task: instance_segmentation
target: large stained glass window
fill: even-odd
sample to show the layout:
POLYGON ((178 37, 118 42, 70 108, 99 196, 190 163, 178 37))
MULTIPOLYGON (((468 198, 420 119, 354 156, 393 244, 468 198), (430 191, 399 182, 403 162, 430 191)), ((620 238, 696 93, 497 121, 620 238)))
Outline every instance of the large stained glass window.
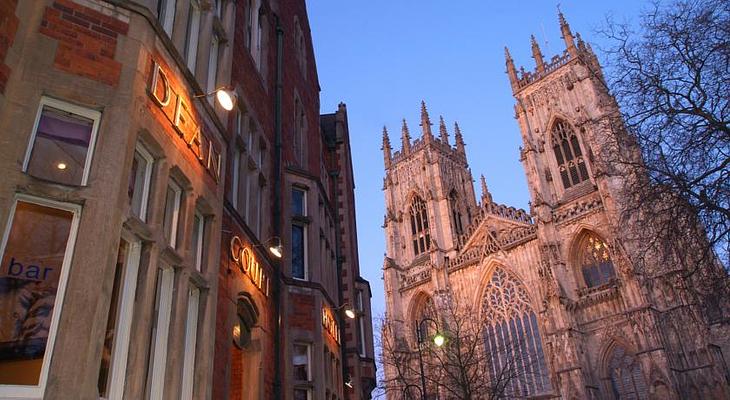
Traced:
POLYGON ((592 233, 588 233, 582 239, 579 246, 581 270, 585 283, 587 287, 596 287, 608 283, 611 279, 615 277, 615 273, 612 261, 606 245, 598 236, 592 233))
POLYGON ((418 255, 424 252, 430 248, 430 241, 429 224, 426 206, 425 202, 419 197, 415 197, 410 208, 410 222, 414 255, 418 255))
POLYGON ((489 368, 491 383, 505 386, 505 396, 518 398, 549 393, 551 389, 542 343, 538 327, 536 315, 531 305, 525 288, 511 274, 498 267, 493 274, 482 301, 482 314, 485 322, 484 337, 487 357, 490 361, 489 368))
POLYGON ((566 189, 588 179, 588 174, 577 136, 570 126, 564 121, 559 120, 553 125, 552 132, 552 146, 554 151, 564 188, 566 189))

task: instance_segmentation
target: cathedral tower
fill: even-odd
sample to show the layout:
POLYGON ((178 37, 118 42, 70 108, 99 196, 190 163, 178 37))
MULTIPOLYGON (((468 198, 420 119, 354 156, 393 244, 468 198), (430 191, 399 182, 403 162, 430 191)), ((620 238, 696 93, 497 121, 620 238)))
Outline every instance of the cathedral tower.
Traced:
MULTIPOLYGON (((618 156, 614 144, 627 142, 618 106, 608 90, 596 55, 559 13, 558 21, 564 44, 564 52, 546 59, 534 37, 530 42, 535 69, 516 68, 509 50, 505 48, 506 70, 516 103, 515 114, 524 144, 519 151, 530 193, 530 213, 494 202, 483 175, 480 180, 483 195, 477 203, 461 130, 455 124, 453 148, 443 119, 436 137, 424 103, 421 114, 421 138, 412 141, 408 127, 403 121, 401 150, 393 152, 386 129, 383 134, 386 254, 383 268, 388 322, 412 346, 408 333, 425 317, 441 321, 448 300, 471 306, 475 318, 485 325, 484 346, 492 372, 507 367, 496 343, 519 344, 511 355, 531 362, 514 366, 516 379, 502 386, 503 396, 578 399, 624 399, 726 398, 728 394, 721 348, 727 348, 727 340, 714 343, 707 324, 684 289, 679 266, 667 268, 673 272, 657 277, 640 276, 636 272, 637 249, 625 234, 643 227, 624 225, 619 217, 627 202, 623 194, 627 178, 606 173, 618 156)), ((385 377, 393 379, 393 371, 385 365, 385 377)))
MULTIPOLYGON (((434 129, 425 102, 421 102, 420 138, 412 140, 407 121, 403 120, 401 130, 401 150, 393 152, 387 128, 383 130, 383 151, 385 170, 384 187, 386 207, 384 221, 384 226, 387 242, 385 269, 385 285, 396 291, 403 272, 421 270, 422 274, 429 274, 433 266, 442 264, 457 252, 460 239, 478 211, 473 185, 473 178, 467 162, 463 137, 458 124, 454 124, 454 144, 450 144, 450 134, 443 117, 439 118, 438 136, 434 136, 434 129)), ((402 308, 398 307, 388 307, 391 316, 396 317, 402 308)), ((389 296, 390 301, 398 302, 397 296, 389 296)))

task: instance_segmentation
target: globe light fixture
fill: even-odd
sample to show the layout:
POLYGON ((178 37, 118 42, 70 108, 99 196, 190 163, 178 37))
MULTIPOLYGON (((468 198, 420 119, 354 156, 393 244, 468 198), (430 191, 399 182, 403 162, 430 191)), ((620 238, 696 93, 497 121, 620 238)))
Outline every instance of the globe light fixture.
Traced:
POLYGON ((67 166, 65 163, 61 162, 57 164, 57 168, 60 170, 64 170, 68 167, 67 166))
POLYGON ((434 343, 437 347, 441 347, 444 345, 445 341, 445 337, 443 334, 439 333, 438 333, 433 337, 433 341, 434 343))
POLYGON ((346 316, 351 319, 355 319, 356 318, 356 314, 354 310, 353 309, 348 307, 349 308, 345 308, 345 312, 344 310, 346 316))

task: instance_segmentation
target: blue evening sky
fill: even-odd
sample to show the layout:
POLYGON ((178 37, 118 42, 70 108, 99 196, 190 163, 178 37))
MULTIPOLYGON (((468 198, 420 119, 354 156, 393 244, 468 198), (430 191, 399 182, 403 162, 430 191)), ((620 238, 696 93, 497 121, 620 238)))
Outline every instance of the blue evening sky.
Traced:
MULTIPOLYGON (((514 116, 512 95, 504 64, 504 45, 508 46, 518 69, 522 65, 528 70, 534 67, 530 49, 530 33, 536 36, 546 60, 564 49, 559 29, 556 2, 532 0, 509 1, 465 0, 453 1, 421 0, 312 0, 307 3, 321 90, 321 113, 335 112, 340 101, 347 104, 354 163, 357 220, 361 274, 370 281, 372 288, 372 311, 376 318, 384 313, 385 306, 381 268, 385 249, 382 225, 384 216, 382 137, 382 126, 387 126, 395 152, 400 146, 401 118, 407 118, 412 138, 420 136, 420 101, 425 100, 436 133, 440 114, 445 118, 453 145, 453 122, 458 121, 467 146, 467 156, 479 197, 478 176, 483 173, 495 201, 527 209, 529 198, 524 171, 519 160, 520 132, 514 116)), ((594 30, 604 24, 607 14, 612 14, 616 20, 636 22, 641 9, 648 7, 649 3, 623 0, 605 1, 563 1, 560 6, 574 32, 578 31, 602 57, 596 45, 603 43, 594 30)))

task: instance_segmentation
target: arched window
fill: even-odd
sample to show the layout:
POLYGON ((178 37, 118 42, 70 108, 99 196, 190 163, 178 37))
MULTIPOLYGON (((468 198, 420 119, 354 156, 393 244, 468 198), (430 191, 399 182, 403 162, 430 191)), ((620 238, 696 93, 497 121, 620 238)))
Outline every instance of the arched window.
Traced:
POLYGON ((489 361, 489 370, 491 383, 505 385, 505 396, 510 398, 534 396, 551 392, 551 388, 536 316, 524 286, 519 283, 516 278, 501 268, 497 268, 493 273, 482 300, 482 313, 485 325, 484 333, 485 347, 489 361))
POLYGON ((413 200, 410 209, 410 221, 414 254, 416 256, 423 253, 430 248, 430 238, 428 216, 425 202, 420 197, 416 196, 413 200))
POLYGON ((589 231, 581 240, 578 248, 579 252, 579 260, 584 281, 587 287, 594 287, 602 285, 608 282, 615 277, 615 273, 612 261, 606 245, 598 236, 589 231))
MULTIPOLYGON (((414 336, 416 334, 419 324, 425 319, 430 319, 434 321, 438 321, 438 318, 435 305, 432 298, 424 295, 419 304, 413 316, 413 322, 412 320, 414 336)), ((432 323, 428 322, 423 324, 423 331, 422 333, 424 337, 429 337, 436 333, 435 331, 436 327, 432 323)))
POLYGON ((452 191, 449 195, 449 200, 454 228, 454 230, 458 236, 463 234, 463 225, 462 216, 459 205, 457 192, 452 191))
POLYGON ((570 126, 565 122, 561 120, 557 120, 554 124, 552 130, 551 140, 564 188, 566 189, 588 179, 588 174, 577 136, 570 126))
POLYGON ((640 364, 633 355, 627 353, 623 347, 618 345, 613 348, 607 365, 611 388, 615 399, 648 399, 648 394, 647 386, 642 373, 640 364))

